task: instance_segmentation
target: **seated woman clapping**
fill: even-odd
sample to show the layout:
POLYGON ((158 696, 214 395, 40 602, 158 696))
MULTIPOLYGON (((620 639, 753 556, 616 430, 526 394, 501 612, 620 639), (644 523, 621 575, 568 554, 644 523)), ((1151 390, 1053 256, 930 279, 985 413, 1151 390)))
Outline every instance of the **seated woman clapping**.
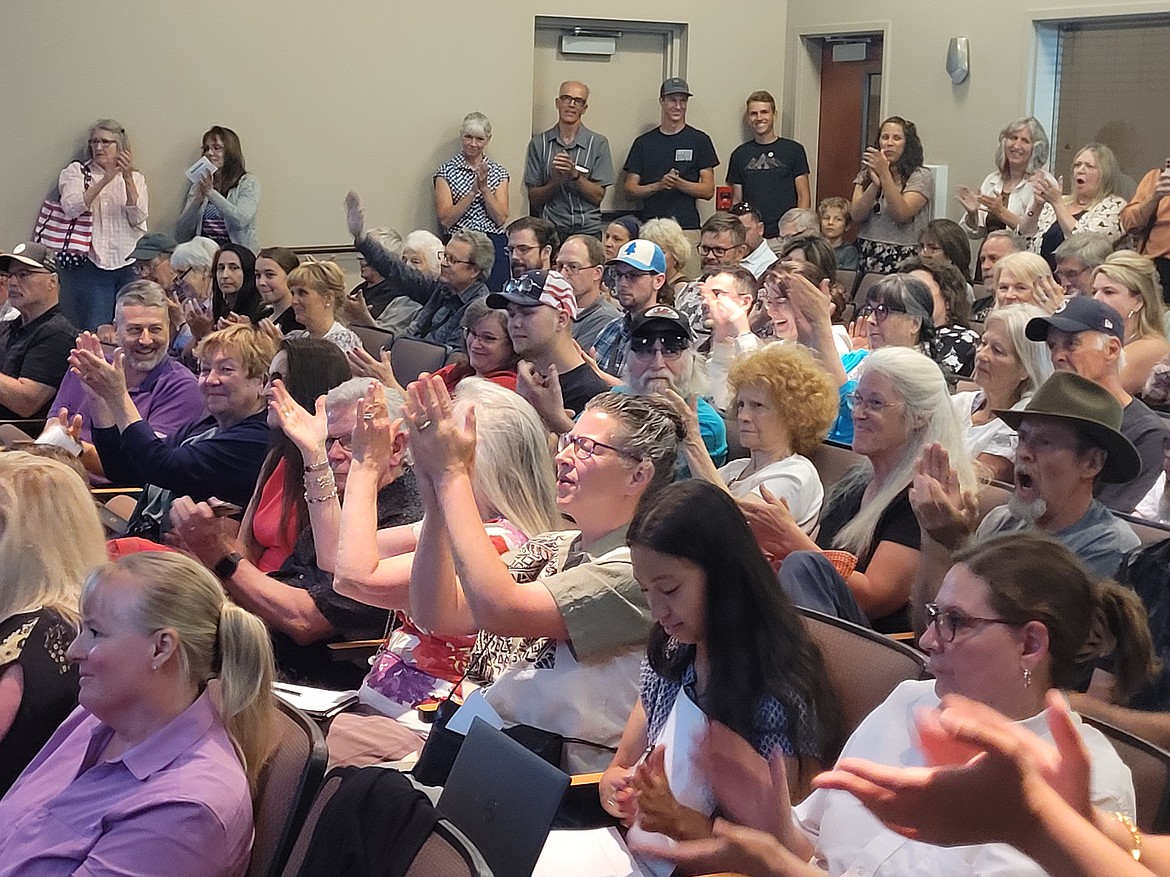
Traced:
MULTIPOLYGON (((699 434, 697 415, 683 403, 677 409, 687 414, 688 430, 682 451, 693 475, 725 488, 733 497, 740 498, 753 493, 759 498, 761 486, 786 502, 795 520, 806 533, 815 529, 825 492, 814 465, 804 455, 824 439, 838 412, 838 391, 833 380, 811 351, 799 344, 771 344, 736 359, 727 378, 732 389, 741 445, 750 451, 750 458, 733 460, 717 470, 699 434)), ((671 390, 667 396, 682 402, 671 390)))
POLYGON ((243 877, 248 866, 253 834, 251 787, 256 781, 270 748, 274 666, 267 630, 259 619, 228 601, 215 577, 193 560, 176 553, 143 552, 97 568, 87 579, 81 594, 81 631, 67 651, 81 673, 80 707, 69 716, 0 802, 0 873, 51 875, 101 874, 200 875, 204 877, 243 877))
MULTIPOLYGON (((1116 665, 1128 691, 1145 679, 1153 661, 1150 637, 1137 596, 1112 582, 1095 582, 1068 549, 1044 535, 1024 533, 999 536, 981 543, 958 555, 935 602, 926 608, 931 622, 920 640, 936 680, 904 682, 860 724, 842 750, 842 768, 857 764, 856 758, 896 768, 921 768, 944 747, 916 751, 912 736, 916 718, 948 695, 960 695, 1000 711, 1016 728, 1048 736, 1044 712, 1049 687, 1069 688, 1104 655, 1116 650, 1116 665)), ((948 849, 910 838, 912 823, 892 832, 842 788, 838 773, 789 813, 784 785, 775 785, 769 808, 745 815, 744 801, 767 800, 744 782, 716 788, 715 797, 739 803, 741 821, 773 831, 773 838, 716 826, 717 841, 704 854, 722 845, 716 858, 694 862, 685 848, 680 859, 714 869, 733 867, 752 875, 856 874, 862 869, 878 877, 904 874, 1043 875, 1041 867, 975 827, 965 834, 957 827, 968 807, 977 806, 981 819, 987 808, 966 799, 953 815, 956 831, 944 841, 969 844, 948 849)), ((1082 746, 1092 767, 1091 782, 1080 781, 1079 806, 1086 813, 1089 805, 1134 816, 1134 792, 1130 773, 1102 733, 1074 718, 1060 729, 1061 741, 1082 746)), ((742 757, 750 769, 717 773, 717 780, 727 776, 768 777, 767 769, 742 757)), ((987 786, 970 786, 969 795, 987 794, 987 786)))
MULTIPOLYGON (((867 459, 844 475, 831 490, 814 543, 778 500, 768 505, 753 503, 744 505, 750 521, 780 566, 779 582, 797 605, 809 607, 887 632, 909 629, 908 601, 921 558, 921 532, 907 496, 921 449, 933 441, 957 450, 962 447, 962 437, 939 366, 920 353, 893 346, 870 353, 852 400, 855 434, 852 449, 867 459)), ((967 491, 976 484, 971 461, 963 453, 953 453, 959 481, 967 491)))
MULTIPOLYGON (((397 412, 389 412, 371 390, 354 433, 353 456, 342 504, 333 588, 345 597, 394 610, 392 628, 360 688, 361 710, 336 717, 329 729, 328 740, 332 764, 363 764, 399 757, 420 748, 429 728, 415 717, 416 706, 459 693, 477 635, 438 635, 421 628, 409 617, 411 571, 419 527, 414 525, 377 530, 376 499, 378 472, 397 412)), ((563 524, 556 507, 552 459, 545 429, 536 411, 518 395, 480 377, 462 380, 452 413, 459 423, 474 409, 474 459, 471 469, 472 487, 482 527, 500 555, 512 552, 536 534, 559 530, 563 524)), ((494 680, 494 668, 477 666, 473 681, 484 685, 494 680)))
MULTIPOLYGON (((627 532, 636 577, 655 620, 641 674, 640 698, 633 708, 617 752, 598 788, 605 810, 632 823, 631 839, 658 831, 679 839, 709 836, 712 811, 711 780, 695 761, 703 728, 713 720, 727 725, 764 758, 783 758, 797 795, 807 791, 810 773, 832 758, 839 743, 839 710, 831 692, 823 658, 790 601, 776 587, 770 570, 734 500, 714 485, 692 480, 671 485, 658 497, 642 503, 627 532), (651 747, 657 747, 643 763, 638 758, 651 747)), ((660 860, 642 863, 653 873, 662 872, 660 860)))

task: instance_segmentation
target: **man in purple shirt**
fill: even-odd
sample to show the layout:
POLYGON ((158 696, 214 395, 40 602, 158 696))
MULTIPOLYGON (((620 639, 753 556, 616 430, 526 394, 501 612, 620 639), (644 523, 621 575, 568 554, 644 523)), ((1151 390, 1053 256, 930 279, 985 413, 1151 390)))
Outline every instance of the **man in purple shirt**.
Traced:
MULTIPOLYGON (((158 437, 165 438, 203 416, 203 403, 195 377, 185 366, 167 355, 170 342, 170 327, 166 297, 161 287, 152 281, 138 280, 127 285, 119 292, 114 317, 117 342, 124 352, 124 371, 129 394, 140 414, 158 437)), ((57 427, 57 413, 64 407, 74 416, 74 424, 80 417, 80 430, 71 427, 70 432, 80 444, 80 458, 94 483, 105 483, 104 472, 91 438, 90 398, 78 376, 70 370, 66 375, 51 406, 46 429, 37 442, 69 445, 70 450, 75 448, 57 427)))

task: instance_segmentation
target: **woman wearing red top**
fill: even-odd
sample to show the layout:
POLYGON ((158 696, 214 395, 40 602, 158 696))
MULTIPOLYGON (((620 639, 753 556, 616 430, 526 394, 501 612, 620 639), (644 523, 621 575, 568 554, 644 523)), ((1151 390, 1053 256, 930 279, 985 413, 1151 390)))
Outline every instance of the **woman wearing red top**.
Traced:
MULTIPOLYGON (((242 541, 247 550, 247 558, 266 574, 280 568, 291 553, 297 536, 309 522, 304 498, 303 465, 299 449, 284 433, 275 414, 270 409, 267 423, 272 430, 269 453, 263 464, 254 494, 241 524, 242 541)), ((279 377, 298 404, 311 409, 319 397, 349 378, 349 369, 344 356, 336 345, 323 339, 285 339, 272 361, 264 394, 271 400, 272 382, 279 377)))

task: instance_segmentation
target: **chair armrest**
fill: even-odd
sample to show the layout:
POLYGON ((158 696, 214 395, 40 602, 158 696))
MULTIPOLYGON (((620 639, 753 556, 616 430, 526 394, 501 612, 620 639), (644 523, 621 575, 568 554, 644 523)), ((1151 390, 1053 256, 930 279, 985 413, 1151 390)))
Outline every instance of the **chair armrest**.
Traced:
POLYGON ((353 661, 360 664, 374 655, 382 644, 382 639, 370 639, 329 643, 327 645, 331 661, 353 661))

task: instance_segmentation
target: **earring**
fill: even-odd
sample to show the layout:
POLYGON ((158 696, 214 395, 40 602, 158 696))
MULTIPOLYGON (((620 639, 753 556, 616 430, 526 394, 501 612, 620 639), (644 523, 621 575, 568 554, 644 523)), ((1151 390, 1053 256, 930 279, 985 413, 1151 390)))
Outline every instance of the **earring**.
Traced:
POLYGON ((1032 682, 1032 671, 1028 668, 1023 668, 1023 675, 1025 688, 1031 687, 1032 682))

